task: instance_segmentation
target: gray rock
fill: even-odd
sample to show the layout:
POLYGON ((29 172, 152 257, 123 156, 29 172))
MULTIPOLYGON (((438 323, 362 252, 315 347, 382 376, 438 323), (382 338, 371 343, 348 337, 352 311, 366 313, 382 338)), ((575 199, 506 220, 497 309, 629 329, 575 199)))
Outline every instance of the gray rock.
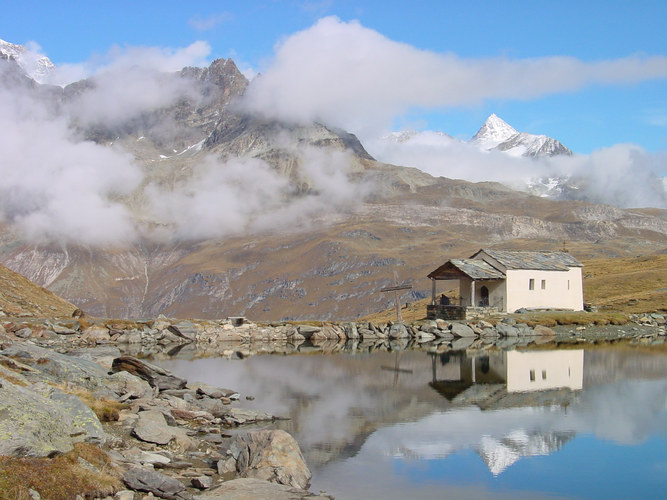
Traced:
POLYGON ((181 389, 186 386, 187 381, 172 374, 169 371, 145 361, 141 361, 135 358, 127 356, 123 356, 115 359, 112 364, 112 371, 117 372, 122 371, 126 371, 135 375, 147 381, 152 387, 156 387, 160 390, 175 389, 181 389))
POLYGON ((226 407, 225 410, 224 418, 234 425, 241 425, 250 423, 272 421, 276 419, 274 416, 264 412, 240 408, 226 407))
POLYGON ((25 327, 20 329, 13 333, 18 337, 21 338, 27 338, 31 336, 33 332, 32 331, 29 327, 25 327))
POLYGON ((154 393, 154 389, 144 380, 137 376, 125 371, 120 371, 110 375, 107 380, 107 388, 113 392, 118 397, 125 397, 125 399, 133 398, 137 399, 149 397, 152 397, 154 393))
POLYGON ((51 330, 57 334, 62 335, 71 335, 79 333, 75 330, 66 326, 56 323, 54 324, 47 324, 47 327, 51 330))
POLYGON ((70 418, 59 402, 50 399, 28 388, 17 386, 3 379, 0 389, 0 455, 24 457, 43 457, 70 451, 73 446, 70 418))
POLYGON ((198 489, 202 490, 210 488, 213 484, 213 479, 208 476, 201 476, 192 478, 191 482, 192 486, 198 489))
POLYGON ((453 323, 449 325, 450 332, 455 336, 458 337, 476 337, 475 332, 467 325, 460 323, 453 323))
POLYGON ((296 440, 289 434, 282 430, 259 430, 236 435, 233 439, 229 449, 232 455, 236 460, 236 469, 241 477, 250 477, 278 483, 304 489, 308 488, 311 474, 304 460, 296 440))
POLYGON ((130 488, 134 490, 148 492, 156 496, 170 500, 189 500, 193 498, 186 490, 186 486, 178 480, 152 470, 139 467, 132 467, 127 470, 123 476, 124 483, 130 488))
POLYGON ((519 332, 515 327, 504 323, 499 323, 495 326, 497 331, 501 337, 514 337, 518 336, 519 332))
POLYGON ((84 441, 97 444, 100 444, 106 441, 106 436, 102 426, 98 418, 94 412, 75 395, 66 393, 49 385, 40 383, 33 386, 33 389, 57 403, 60 408, 66 413, 66 417, 69 421, 70 431, 70 436, 76 441, 84 441))
POLYGON ((297 327, 298 333, 304 337, 306 339, 307 339, 311 338, 314 333, 317 333, 321 331, 321 328, 319 327, 314 326, 310 325, 301 325, 297 327))
POLYGON ((110 336, 108 328, 101 325, 92 325, 82 330, 82 338, 88 340, 92 342, 106 342, 110 340, 110 336))
POLYGON ((167 444, 172 439, 173 435, 172 431, 168 425, 164 416, 159 410, 143 411, 138 413, 138 420, 133 432, 136 437, 143 441, 163 445, 167 444))
POLYGON ((498 332, 495 328, 491 327, 484 327, 482 330, 481 337, 488 338, 495 338, 499 337, 499 333, 498 332))
POLYGON ((103 387, 108 372, 103 366, 91 361, 61 354, 49 349, 42 348, 28 343, 15 344, 4 350, 1 354, 14 358, 34 368, 34 372, 26 373, 27 377, 33 381, 50 381, 58 384, 67 382, 93 390, 103 387))
POLYGON ((230 389, 221 388, 200 382, 195 382, 193 383, 188 383, 187 387, 196 391, 196 393, 201 395, 205 395, 211 398, 226 398, 239 400, 239 396, 238 392, 230 389))
POLYGON ((252 478, 240 478, 225 482, 197 498, 203 500, 256 500, 260 499, 283 500, 300 500, 331 499, 332 497, 325 495, 316 495, 302 489, 252 478))
POLYGON ((397 323, 390 326, 388 336, 391 339, 396 339, 409 338, 410 335, 406 327, 403 323, 397 323))
POLYGON ((533 330, 533 335, 540 336, 546 336, 551 337, 555 336, 555 331, 548 327, 541 325, 536 325, 533 330))
POLYGON ((196 325, 192 322, 188 321, 181 321, 181 322, 168 326, 168 331, 190 342, 196 341, 197 335, 197 329, 196 325))
POLYGON ((138 344, 142 343, 142 333, 138 330, 130 330, 122 333, 117 340, 118 343, 131 344, 138 344))

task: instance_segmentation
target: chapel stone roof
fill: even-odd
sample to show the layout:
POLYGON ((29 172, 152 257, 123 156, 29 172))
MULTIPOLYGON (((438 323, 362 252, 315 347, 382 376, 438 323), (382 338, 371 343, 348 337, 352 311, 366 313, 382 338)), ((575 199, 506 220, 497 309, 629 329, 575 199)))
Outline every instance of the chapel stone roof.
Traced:
POLYGON ((482 249, 472 256, 473 258, 483 252, 497 261, 507 269, 552 270, 566 271, 571 267, 583 267, 583 265, 570 254, 566 252, 550 251, 526 251, 504 250, 496 250, 482 249))

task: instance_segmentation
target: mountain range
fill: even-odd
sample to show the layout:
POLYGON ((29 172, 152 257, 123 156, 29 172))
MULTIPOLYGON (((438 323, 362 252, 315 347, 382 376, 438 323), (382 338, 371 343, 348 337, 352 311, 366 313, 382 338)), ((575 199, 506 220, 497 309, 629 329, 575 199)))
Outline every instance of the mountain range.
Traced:
MULTIPOLYGON (((667 223, 663 209, 625 209, 579 201, 564 202, 517 191, 495 182, 469 182, 430 175, 418 169, 376 161, 355 135, 323 123, 294 123, 266 117, 242 106, 249 82, 231 59, 218 59, 205 68, 188 67, 174 73, 159 73, 136 67, 107 72, 61 87, 38 83, 35 67, 21 62, 24 52, 5 42, 0 45, 0 98, 5 97, 16 136, 6 140, 7 181, 2 189, 0 259, 5 265, 66 298, 92 315, 124 317, 172 316, 208 318, 243 314, 257 320, 355 318, 388 306, 392 298, 378 291, 397 279, 414 283, 404 300, 423 299, 431 289, 425 274, 449 258, 467 256, 482 246, 559 249, 564 245, 579 258, 664 252, 666 248, 667 223), (38 174, 30 175, 28 169, 41 168, 38 174)), ((518 132, 493 114, 470 142, 477 147, 528 156, 570 155, 570 151, 554 139, 518 132)))

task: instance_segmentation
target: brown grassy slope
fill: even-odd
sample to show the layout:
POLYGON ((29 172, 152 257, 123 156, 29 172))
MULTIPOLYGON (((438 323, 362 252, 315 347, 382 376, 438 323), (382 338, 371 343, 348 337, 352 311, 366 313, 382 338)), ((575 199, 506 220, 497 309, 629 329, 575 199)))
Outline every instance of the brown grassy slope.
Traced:
POLYGON ((54 317, 71 316, 77 307, 48 290, 34 283, 23 276, 0 265, 0 309, 8 316, 21 316, 54 317))
POLYGON ((591 259, 584 262, 584 290, 585 300, 603 309, 615 310, 628 313, 667 311, 667 254, 608 259, 591 259))
MULTIPOLYGON (((584 260, 584 297, 586 302, 599 307, 603 311, 611 311, 622 313, 667 312, 667 255, 649 255, 623 258, 601 258, 584 260)), ((430 302, 430 298, 408 304, 402 302, 401 316, 404 321, 416 321, 425 318, 426 307, 430 302)), ((375 322, 396 321, 396 307, 369 315, 362 319, 375 322)), ((453 291, 438 290, 439 293, 446 292, 449 297, 454 295, 453 291)), ((604 318, 600 321, 608 319, 613 323, 617 318, 604 318)), ((573 323, 579 321, 575 317, 573 323)))

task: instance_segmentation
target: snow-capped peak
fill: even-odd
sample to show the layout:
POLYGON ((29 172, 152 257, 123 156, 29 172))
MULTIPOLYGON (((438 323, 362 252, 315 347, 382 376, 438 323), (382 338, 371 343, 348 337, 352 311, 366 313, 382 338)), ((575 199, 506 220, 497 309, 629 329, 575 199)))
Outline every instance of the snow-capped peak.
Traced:
POLYGON ((483 125, 472 138, 472 142, 475 142, 485 149, 491 149, 515 136, 519 132, 516 130, 495 114, 491 114, 487 119, 483 125))
POLYGON ((39 83, 45 83, 47 76, 56 68, 48 57, 42 55, 37 52, 32 50, 25 46, 11 43, 0 39, 0 54, 15 61, 23 70, 27 76, 39 83))

